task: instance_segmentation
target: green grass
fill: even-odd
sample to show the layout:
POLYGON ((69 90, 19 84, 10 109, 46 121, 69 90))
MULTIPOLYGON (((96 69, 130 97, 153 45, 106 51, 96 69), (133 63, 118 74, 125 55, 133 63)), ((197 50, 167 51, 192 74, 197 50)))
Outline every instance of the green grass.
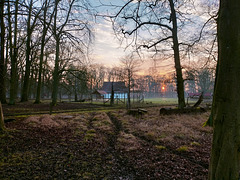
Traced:
POLYGON ((165 150, 167 148, 164 146, 160 145, 156 145, 155 147, 160 150, 165 150))
POLYGON ((189 147, 185 145, 183 146, 181 146, 176 150, 180 152, 185 152, 189 150, 189 147))
MULTIPOLYGON (((142 106, 154 104, 152 105, 177 105, 178 103, 178 99, 176 98, 145 98, 144 101, 144 103, 136 103, 136 99, 135 99, 133 104, 133 99, 131 99, 131 102, 133 106, 136 105, 140 105, 142 106)), ((67 104, 69 102, 74 103, 85 104, 89 104, 89 103, 97 105, 102 105, 104 104, 102 100, 97 100, 96 102, 95 98, 92 102, 91 101, 81 102, 74 102, 74 100, 69 101, 69 99, 65 99, 61 101, 66 101, 67 104)), ((114 107, 118 106, 116 107, 122 108, 126 106, 127 105, 120 102, 117 105, 117 101, 115 101, 114 107)), ((189 99, 188 102, 189 103, 194 103, 198 100, 193 99, 189 99)), ((40 102, 45 103, 50 103, 50 100, 43 100, 40 102)), ((110 105, 110 101, 109 101, 104 105, 108 106, 110 105)), ((187 98, 185 98, 185 102, 187 102, 187 98)), ((127 99, 125 99, 125 102, 127 102, 127 99)), ((124 99, 121 100, 124 101, 124 99)), ((58 103, 60 103, 59 101, 58 103)))
POLYGON ((151 103, 151 102, 155 104, 168 105, 173 104, 177 104, 178 102, 177 98, 146 98, 145 101, 145 103, 151 103))
MULTIPOLYGON (((146 98, 144 101, 144 103, 149 103, 161 105, 177 105, 178 103, 178 99, 176 98, 146 98)), ((196 102, 198 100, 196 99, 188 99, 188 103, 192 104, 196 102)), ((185 98, 185 102, 187 103, 187 98, 185 98)))
MULTIPOLYGON (((146 98, 144 99, 144 103, 151 103, 163 105, 167 105, 176 104, 178 103, 178 99, 176 98, 166 98, 162 97, 164 98, 146 98)), ((69 102, 73 103, 88 104, 90 103, 98 105, 104 105, 103 100, 98 100, 96 101, 94 98, 92 102, 91 101, 81 102, 74 102, 74 99, 68 100, 70 99, 62 99, 61 101, 63 101, 67 103, 69 102)), ((45 103, 49 104, 51 103, 51 99, 44 99, 40 101, 42 102, 40 103, 45 103)), ((189 99, 188 101, 189 103, 193 103, 197 101, 197 99, 189 99)), ((118 105, 121 106, 126 106, 123 103, 119 102, 118 105)), ((34 103, 35 100, 32 99, 28 102, 34 103)), ((110 105, 110 101, 104 104, 106 105, 110 105)), ((187 98, 185 98, 185 102, 187 102, 187 98)), ((117 102, 118 101, 115 101, 115 106, 117 102)), ((125 102, 127 102, 127 99, 125 99, 125 102)), ((131 99, 131 102, 133 102, 133 99, 131 99)), ((124 99, 120 99, 123 101, 124 101, 124 99)), ((60 101, 59 99, 58 103, 60 103, 60 101)), ((106 99, 104 100, 105 102, 106 100, 106 99)), ((136 103, 136 98, 135 101, 136 103)))
POLYGON ((194 141, 194 142, 191 143, 192 146, 200 146, 200 143, 194 141))

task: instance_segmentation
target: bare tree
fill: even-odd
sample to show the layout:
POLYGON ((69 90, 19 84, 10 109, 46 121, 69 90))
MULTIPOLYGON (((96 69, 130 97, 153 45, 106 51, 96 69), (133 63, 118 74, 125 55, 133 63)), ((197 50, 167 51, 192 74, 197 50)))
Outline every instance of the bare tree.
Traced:
POLYGON ((122 73, 123 77, 124 80, 126 81, 128 90, 127 99, 127 109, 130 109, 131 107, 130 92, 131 94, 132 79, 134 75, 134 74, 138 69, 140 65, 140 60, 135 57, 132 55, 128 55, 121 59, 121 65, 122 63, 124 73, 122 73))
POLYGON ((28 13, 27 18, 27 31, 26 48, 26 61, 25 68, 24 81, 22 90, 21 101, 22 102, 28 101, 29 89, 29 82, 30 72, 31 66, 33 59, 30 58, 32 48, 31 46, 32 36, 37 23, 38 17, 41 11, 41 9, 34 9, 34 1, 32 0, 30 0, 29 4, 27 6, 28 13), (34 17, 34 10, 36 10, 35 15, 34 17))
POLYGON ((130 48, 135 48, 135 51, 139 54, 143 53, 147 51, 155 57, 161 53, 167 56, 168 60, 171 53, 174 60, 174 64, 176 73, 177 84, 178 104, 179 108, 183 108, 185 106, 184 91, 184 85, 182 71, 182 63, 181 59, 186 54, 183 52, 186 48, 187 52, 197 41, 198 43, 202 36, 202 28, 199 28, 199 24, 193 28, 193 26, 196 21, 196 15, 200 19, 199 23, 204 23, 204 20, 199 17, 199 15, 194 14, 196 9, 192 0, 183 0, 179 1, 173 0, 169 0, 161 1, 157 0, 141 1, 129 0, 125 1, 123 5, 118 5, 121 3, 111 4, 107 7, 112 7, 116 14, 108 15, 112 20, 115 33, 123 45, 125 45, 130 48), (193 31, 193 34, 189 33, 193 31))
POLYGON ((9 34, 10 52, 11 63, 11 67, 10 84, 10 95, 9 104, 11 105, 15 104, 16 97, 17 91, 17 65, 18 49, 17 45, 18 21, 18 12, 19 0, 16 0, 15 3, 14 23, 14 41, 12 44, 12 27, 11 16, 10 7, 10 3, 8 0, 8 18, 9 34), (13 48, 13 53, 12 51, 13 48))
POLYGON ((154 0, 148 1, 138 1, 128 0, 124 5, 120 7, 118 6, 120 10, 112 17, 113 21, 114 29, 117 35, 121 35, 122 34, 124 38, 132 37, 132 42, 127 46, 134 45, 138 53, 142 49, 154 49, 155 52, 159 52, 159 49, 164 47, 159 44, 165 43, 168 47, 171 46, 173 50, 175 68, 176 72, 177 83, 178 103, 179 108, 185 107, 184 91, 184 87, 182 73, 182 68, 180 59, 180 55, 178 35, 178 30, 179 26, 178 24, 177 17, 181 17, 185 13, 180 11, 183 9, 179 8, 176 12, 176 7, 180 7, 184 5, 185 1, 173 1, 175 0, 161 1, 154 0), (142 35, 143 32, 148 33, 148 36, 142 35), (181 15, 176 15, 179 13, 181 15))
POLYGON ((46 41, 47 43, 46 36, 51 23, 53 16, 54 12, 50 13, 52 14, 47 13, 51 6, 50 0, 45 0, 42 6, 44 7, 43 12, 43 16, 41 22, 42 20, 42 30, 41 47, 40 54, 39 67, 38 82, 37 89, 37 93, 35 103, 40 103, 41 90, 42 84, 42 76, 43 66, 44 52, 46 41), (48 23, 47 21, 47 16, 50 15, 49 21, 48 23))
POLYGON ((200 92, 204 92, 204 93, 208 92, 213 92, 214 81, 214 77, 215 69, 213 68, 208 67, 202 68, 194 68, 190 67, 192 68, 187 69, 185 73, 186 75, 186 77, 185 82, 186 80, 189 87, 189 89, 193 92, 195 92, 197 90, 200 92))
POLYGON ((55 40, 56 47, 55 52, 55 57, 53 77, 53 82, 52 101, 52 105, 56 105, 57 101, 57 96, 59 81, 59 76, 62 71, 59 66, 60 66, 60 48, 62 43, 66 42, 65 40, 67 39, 76 46, 78 45, 79 47, 79 53, 83 53, 84 52, 82 47, 86 47, 88 43, 91 38, 91 34, 90 25, 87 18, 85 20, 83 15, 82 17, 83 19, 79 20, 79 18, 81 18, 80 13, 81 11, 85 11, 89 12, 88 5, 84 0, 80 1, 73 0, 69 1, 65 1, 55 0, 55 8, 54 12, 52 32, 53 32, 53 36, 55 40), (83 38, 83 39, 73 35, 77 32, 80 32, 83 38), (77 18, 73 15, 76 14, 80 16, 80 17, 77 18), (74 13, 72 12, 75 11, 74 13))
POLYGON ((0 83, 0 102, 5 103, 6 103, 6 95, 5 78, 6 74, 5 69, 5 56, 4 58, 5 50, 4 52, 5 46, 5 31, 4 14, 4 0, 2 0, 0 3, 0 22, 1 26, 0 35, 1 36, 0 39, 0 83))

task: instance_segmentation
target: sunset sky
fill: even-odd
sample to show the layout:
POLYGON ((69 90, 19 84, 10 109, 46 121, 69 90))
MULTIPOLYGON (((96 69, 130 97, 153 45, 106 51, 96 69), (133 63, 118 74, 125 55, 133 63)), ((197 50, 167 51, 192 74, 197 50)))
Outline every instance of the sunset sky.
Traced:
POLYGON ((96 24, 94 28, 95 30, 95 40, 93 48, 93 58, 96 62, 97 63, 103 64, 107 64, 111 66, 113 65, 117 65, 119 63, 119 59, 123 57, 126 53, 123 47, 120 47, 120 45, 113 32, 111 23, 106 21, 101 21, 101 23, 96 24))
MULTIPOLYGON (((122 58, 126 55, 130 53, 130 50, 125 50, 125 49, 124 45, 121 46, 119 41, 117 40, 115 36, 112 28, 112 24, 110 22, 101 20, 101 23, 96 24, 94 30, 95 28, 95 41, 93 47, 92 58, 94 62, 95 63, 99 64, 103 64, 109 67, 115 66, 119 66, 120 60, 122 58)), ((152 68, 154 64, 152 59, 147 57, 147 54, 146 56, 143 63, 142 61, 142 67, 140 67, 141 74, 148 74, 150 66, 152 68)), ((174 69, 173 66, 173 61, 171 62, 164 63, 159 67, 159 64, 157 64, 158 68, 158 71, 160 67, 161 68, 160 73, 170 72, 174 69)))
MULTIPOLYGON (((108 21, 101 18, 97 18, 96 22, 98 23, 94 24, 94 29, 95 39, 92 54, 92 58, 94 63, 103 64, 109 67, 114 66, 119 66, 120 59, 129 54, 131 50, 129 49, 125 50, 125 45, 120 45, 120 43, 115 36, 112 27, 112 23, 108 21)), ((165 73, 174 71, 174 64, 173 60, 169 59, 166 61, 158 62, 155 64, 159 73, 163 74, 165 73)), ((141 71, 147 73, 149 72, 149 68, 155 66, 153 61, 147 53, 144 58, 145 61, 142 66, 141 71)), ((91 0, 95 7, 101 7, 97 9, 101 13, 111 13, 111 9, 108 5, 107 9, 99 5, 99 0, 91 0)), ((196 33, 196 37, 199 36, 199 27, 194 27, 198 29, 186 25, 186 32, 183 31, 183 35, 186 34, 186 39, 189 34, 189 30, 196 33)), ((106 4, 113 3, 122 4, 126 3, 126 0, 120 0, 116 1, 110 0, 101 0, 101 2, 106 4)), ((207 21, 207 18, 205 19, 196 15, 194 21, 199 22, 203 22, 207 21)), ((199 1, 197 0, 195 3, 199 1)))

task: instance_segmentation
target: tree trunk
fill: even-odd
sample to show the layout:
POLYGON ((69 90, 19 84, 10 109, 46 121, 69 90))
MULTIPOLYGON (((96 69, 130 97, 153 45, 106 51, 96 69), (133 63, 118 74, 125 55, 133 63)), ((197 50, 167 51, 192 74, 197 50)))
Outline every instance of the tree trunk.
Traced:
POLYGON ((53 75, 53 84, 52 99, 52 104, 54 107, 57 103, 58 86, 59 84, 59 57, 60 41, 58 37, 56 39, 56 50, 55 61, 55 65, 53 75))
POLYGON ((131 77, 131 73, 129 68, 128 71, 128 87, 127 100, 127 109, 130 109, 131 107, 130 93, 130 89, 131 77))
POLYGON ((214 94, 214 98, 212 115, 213 119, 213 126, 214 130, 210 164, 209 171, 209 180, 228 179, 239 179, 240 161, 240 114, 239 116, 240 108, 240 97, 239 93, 240 89, 240 80, 239 76, 240 72, 240 38, 240 25, 239 21, 240 15, 240 1, 228 0, 220 0, 220 5, 218 21, 218 71, 216 84, 216 88, 214 94))
POLYGON ((28 101, 29 87, 29 79, 31 64, 30 54, 31 52, 31 42, 32 30, 31 23, 32 11, 33 1, 31 0, 30 3, 29 7, 29 11, 27 25, 27 33, 26 50, 26 63, 25 70, 24 81, 22 91, 21 102, 25 102, 28 101))
MULTIPOLYGON (((12 36, 11 19, 11 15, 9 11, 9 16, 9 35, 10 47, 11 65, 11 69, 10 86, 10 96, 9 103, 10 105, 14 105, 16 100, 17 92, 17 83, 16 85, 17 79, 17 58, 18 54, 17 41, 17 36, 18 28, 17 30, 18 22, 17 24, 18 8, 18 0, 16 0, 15 5, 15 15, 14 20, 15 18, 14 27, 14 43, 13 48, 14 46, 14 51, 12 54, 12 36)), ((9 7, 10 9, 10 4, 9 7)))
MULTIPOLYGON (((211 109, 211 113, 208 119, 204 124, 203 126, 209 126, 213 127, 213 115, 214 111, 213 113, 214 108, 212 108, 211 109)), ((217 63, 215 76, 214 89, 214 93, 216 89, 217 76, 218 72, 219 60, 217 63)), ((212 107, 216 106, 215 105, 215 96, 213 96, 212 105, 212 107)))
POLYGON ((4 15, 4 0, 1 0, 0 5, 0 22, 1 26, 0 39, 0 71, 0 100, 2 103, 6 103, 6 93, 5 80, 6 76, 5 65, 4 51, 5 39, 5 31, 4 18, 3 13, 4 15))
POLYGON ((28 101, 29 87, 30 69, 31 71, 31 63, 29 59, 29 56, 26 61, 25 72, 24 76, 24 80, 22 90, 21 102, 25 102, 28 101))
MULTIPOLYGON (((48 24, 48 26, 46 25, 47 13, 48 5, 47 1, 45 1, 44 16, 43 22, 44 20, 43 28, 43 32, 41 42, 41 50, 40 54, 39 71, 38 82, 37 87, 37 91, 35 103, 38 104, 40 103, 41 96, 42 80, 43 64, 44 54, 44 50, 46 41, 45 37, 46 37, 49 26, 48 24)), ((50 20, 51 23, 52 18, 52 14, 50 20)))
POLYGON ((113 82, 110 84, 112 84, 111 88, 111 92, 110 103, 111 106, 114 105, 114 91, 113 82))
MULTIPOLYGON (((45 82, 47 78, 45 77, 46 75, 46 68, 47 62, 48 58, 47 60, 47 54, 44 61, 44 63, 42 75, 42 81, 41 86, 42 84, 41 93, 42 98, 45 98, 46 95, 48 99, 50 97, 48 96, 50 95, 46 94, 45 89, 45 82)), ((48 90, 48 94, 49 92, 51 90, 48 90)))
POLYGON ((0 132, 1 132, 5 131, 4 118, 3 114, 1 100, 0 103, 0 132))
MULTIPOLYGON (((79 101, 78 100, 78 89, 77 82, 76 73, 74 79, 75 77, 74 81, 75 79, 74 86, 74 94, 75 102, 79 101)), ((80 100, 82 100, 81 98, 80 100)))
POLYGON ((184 83, 182 75, 182 69, 180 61, 179 48, 178 38, 177 33, 177 19, 175 10, 173 0, 169 0, 171 11, 172 23, 173 27, 172 29, 173 43, 174 57, 175 67, 177 79, 177 87, 178 101, 178 105, 179 109, 183 109, 186 105, 185 103, 184 92, 184 83))
POLYGON ((39 69, 37 89, 36 98, 35 103, 38 104, 40 103, 41 95, 42 79, 43 63, 44 54, 45 38, 46 34, 44 29, 43 32, 43 33, 41 45, 41 51, 40 58, 39 69))
MULTIPOLYGON (((28 95, 29 93, 28 97, 30 97, 32 99, 36 97, 35 95, 36 91, 36 83, 34 83, 38 81, 36 81, 37 77, 37 74, 38 72, 36 67, 32 66, 30 74, 30 79, 29 84, 28 95)), ((32 57, 31 57, 31 59, 36 59, 32 57)))

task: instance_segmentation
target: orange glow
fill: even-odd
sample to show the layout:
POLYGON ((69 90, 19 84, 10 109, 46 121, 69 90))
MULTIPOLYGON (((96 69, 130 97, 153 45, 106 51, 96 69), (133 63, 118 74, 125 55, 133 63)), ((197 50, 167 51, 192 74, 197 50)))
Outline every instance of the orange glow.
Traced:
POLYGON ((162 88, 163 92, 165 89, 165 87, 163 85, 162 88))

